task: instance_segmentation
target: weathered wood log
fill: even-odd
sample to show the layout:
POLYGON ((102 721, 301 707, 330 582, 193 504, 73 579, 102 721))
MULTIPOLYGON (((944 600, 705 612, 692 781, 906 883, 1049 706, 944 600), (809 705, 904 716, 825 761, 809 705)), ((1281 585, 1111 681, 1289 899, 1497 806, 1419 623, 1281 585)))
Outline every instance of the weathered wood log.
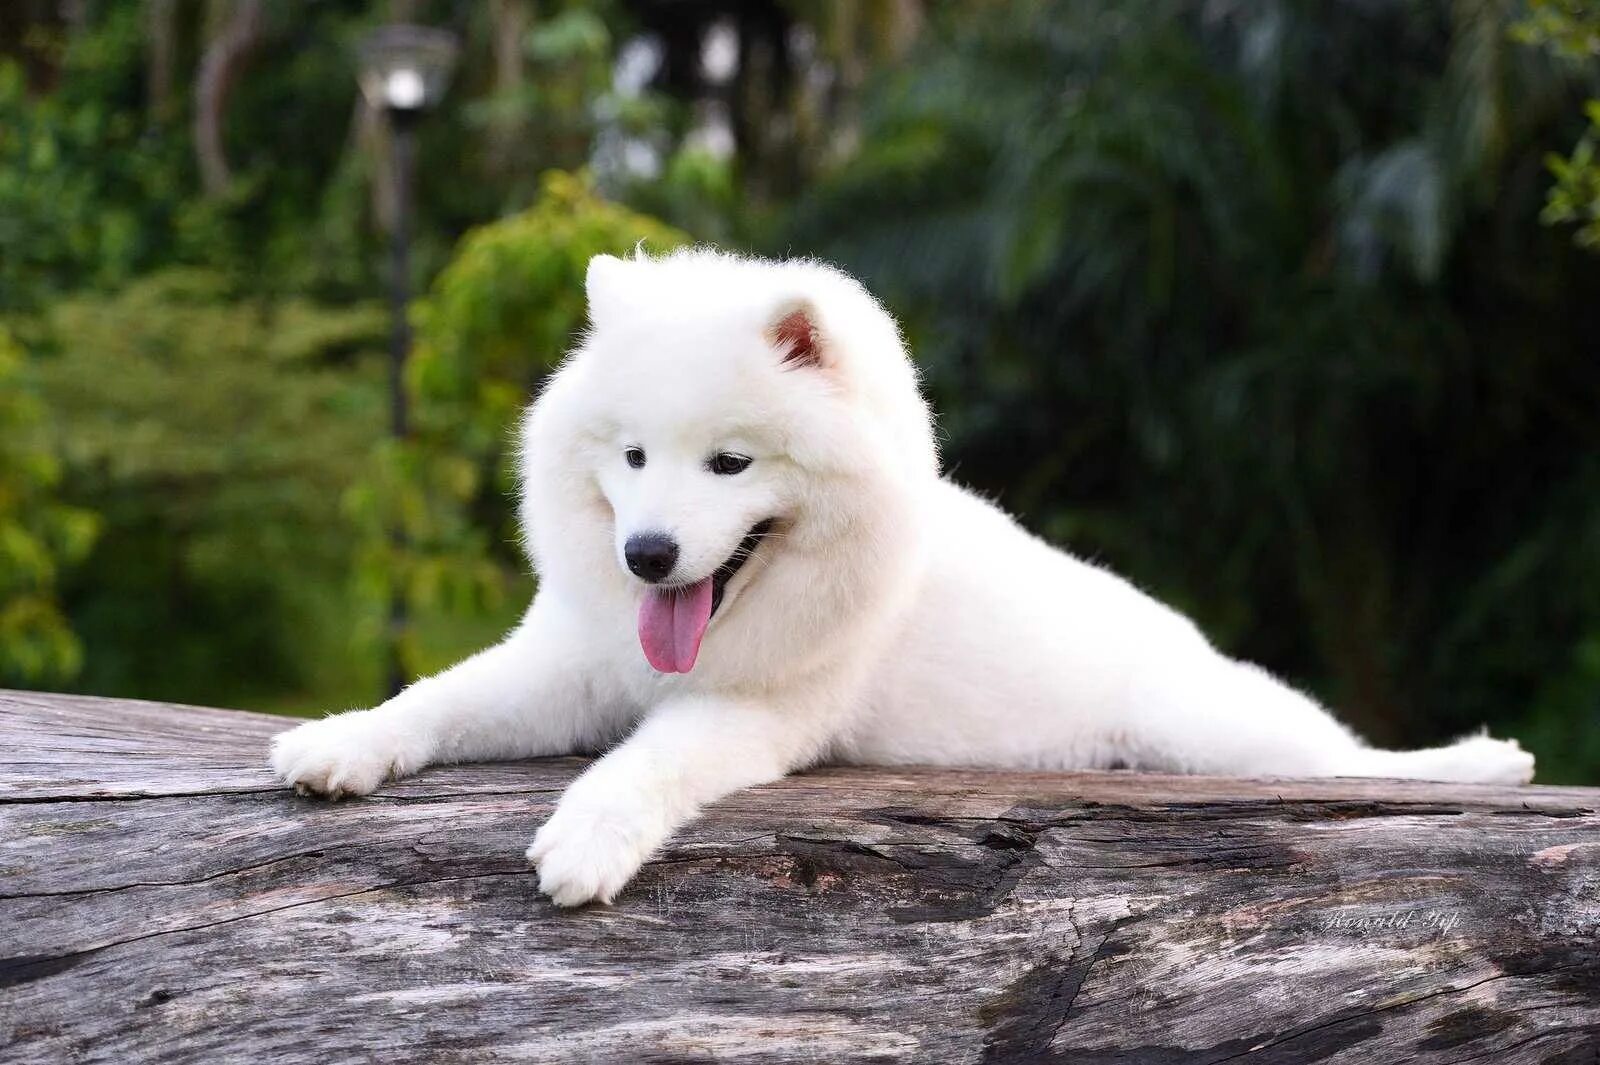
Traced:
POLYGON ((1246 781, 1137 775, 826 768, 730 798, 678 835, 611 907, 560 913, 539 895, 521 852, 580 760, 433 769, 365 800, 330 805, 278 789, 263 767, 265 743, 284 721, 245 713, 17 692, 0 695, 0 1059, 6 1062, 649 1061, 980 1062, 1596 1062, 1600 1037, 1600 789, 1479 787, 1374 781, 1246 781))

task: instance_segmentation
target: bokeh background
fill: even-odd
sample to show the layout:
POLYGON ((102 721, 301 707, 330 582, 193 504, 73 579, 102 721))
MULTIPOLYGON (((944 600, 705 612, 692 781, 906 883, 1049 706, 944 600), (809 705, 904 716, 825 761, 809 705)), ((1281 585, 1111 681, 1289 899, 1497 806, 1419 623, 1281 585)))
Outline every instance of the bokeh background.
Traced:
POLYGON ((400 653, 411 674, 437 669, 506 629, 532 593, 508 506, 507 426, 582 324, 582 272, 590 254, 703 241, 758 253, 825 256, 861 276, 903 321, 940 412, 948 467, 1050 538, 1118 570, 1195 616, 1222 647, 1291 677, 1381 744, 1425 744, 1486 725, 1535 749, 1543 781, 1600 782, 1600 104, 1600 4, 1589 0, 961 0, 485 0, 8 0, 0 6, 0 684, 309 713, 371 703, 382 694, 389 596, 411 609, 400 653), (365 31, 393 19, 448 28, 462 41, 450 94, 419 126, 411 436, 387 437, 386 239, 396 211, 386 119, 359 98, 352 49, 365 31))

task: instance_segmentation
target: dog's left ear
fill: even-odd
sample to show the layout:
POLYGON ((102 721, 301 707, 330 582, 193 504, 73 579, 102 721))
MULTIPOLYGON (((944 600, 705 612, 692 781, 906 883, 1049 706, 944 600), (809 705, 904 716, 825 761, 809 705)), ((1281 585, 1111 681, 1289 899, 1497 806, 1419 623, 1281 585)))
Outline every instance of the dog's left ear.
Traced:
POLYGON ((815 307, 809 300, 799 299, 780 304, 765 333, 769 341, 780 353, 784 366, 803 367, 824 367, 828 361, 828 344, 817 325, 818 317, 815 307))
POLYGON ((611 319, 623 304, 626 281, 625 275, 630 268, 629 264, 623 260, 607 254, 596 254, 589 260, 585 284, 590 325, 599 325, 602 321, 611 319))

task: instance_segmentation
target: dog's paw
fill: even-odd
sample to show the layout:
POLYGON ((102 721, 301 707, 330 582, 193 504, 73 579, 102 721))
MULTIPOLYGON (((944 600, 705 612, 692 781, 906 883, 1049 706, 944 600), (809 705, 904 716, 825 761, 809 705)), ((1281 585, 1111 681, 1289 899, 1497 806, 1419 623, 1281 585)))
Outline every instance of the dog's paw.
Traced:
POLYGON ((277 776, 302 795, 317 794, 336 800, 346 796, 364 796, 376 789, 386 778, 397 777, 415 769, 396 737, 368 712, 352 712, 306 723, 273 738, 269 762, 277 776))
POLYGON ((576 907, 592 901, 609 903, 635 874, 655 847, 650 831, 614 813, 572 809, 564 802, 537 833, 525 856, 538 869, 539 889, 560 907, 576 907))

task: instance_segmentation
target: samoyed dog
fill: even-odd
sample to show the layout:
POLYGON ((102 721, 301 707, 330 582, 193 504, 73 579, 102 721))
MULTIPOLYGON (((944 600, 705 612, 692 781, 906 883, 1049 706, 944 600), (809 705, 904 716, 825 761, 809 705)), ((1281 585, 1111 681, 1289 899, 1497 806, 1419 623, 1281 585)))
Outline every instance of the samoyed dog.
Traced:
POLYGON ((1255 666, 1219 654, 1191 622, 1115 575, 1039 541, 993 504, 941 477, 932 421, 895 322, 857 281, 816 261, 768 262, 694 249, 655 259, 596 256, 586 273, 590 330, 530 408, 521 430, 521 521, 540 587, 526 617, 504 641, 374 708, 306 723, 275 738, 270 761, 283 780, 303 793, 356 797, 433 763, 546 756, 610 748, 570 785, 528 850, 543 892, 561 906, 611 900, 669 834, 718 798, 822 761, 1075 770, 1125 766, 1156 771, 1254 776, 1376 776, 1509 784, 1529 782, 1534 760, 1515 743, 1476 736, 1439 749, 1399 752, 1370 748, 1314 701, 1255 666))

